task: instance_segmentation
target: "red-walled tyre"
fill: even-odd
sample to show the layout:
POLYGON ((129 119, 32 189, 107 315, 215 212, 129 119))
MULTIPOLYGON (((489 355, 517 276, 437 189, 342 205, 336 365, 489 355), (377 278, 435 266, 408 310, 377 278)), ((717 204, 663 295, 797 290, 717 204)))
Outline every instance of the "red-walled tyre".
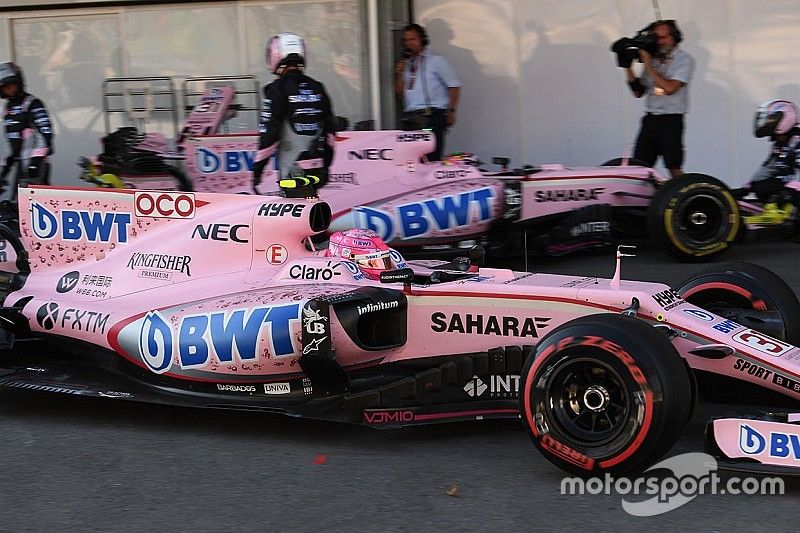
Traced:
POLYGON ((780 277, 770 270, 755 264, 744 262, 729 262, 705 267, 676 286, 675 290, 687 301, 721 316, 737 320, 739 314, 752 310, 766 313, 759 316, 759 320, 749 324, 752 328, 795 345, 800 345, 800 303, 789 285, 780 277))
POLYGON ((577 319, 564 324, 547 335, 528 358, 522 370, 520 388, 520 407, 524 424, 535 445, 548 460, 568 472, 583 476, 601 475, 607 472, 615 475, 640 471, 655 463, 677 440, 690 416, 693 398, 688 370, 680 356, 665 335, 639 319, 617 314, 598 314, 577 319))

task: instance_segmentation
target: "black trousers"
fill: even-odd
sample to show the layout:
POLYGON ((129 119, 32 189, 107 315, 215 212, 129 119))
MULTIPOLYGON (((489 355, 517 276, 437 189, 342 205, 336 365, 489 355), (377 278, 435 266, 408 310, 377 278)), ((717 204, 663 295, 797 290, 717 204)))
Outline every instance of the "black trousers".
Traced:
POLYGON ((441 160, 441 156, 444 148, 444 139, 447 128, 447 114, 445 109, 431 109, 427 111, 416 111, 404 113, 401 122, 401 129, 408 131, 414 130, 429 129, 434 133, 436 144, 434 151, 425 155, 429 161, 436 161, 441 160))
POLYGON ((637 139, 633 158, 640 160, 647 166, 654 166, 658 156, 662 156, 667 169, 681 168, 684 158, 683 138, 684 124, 684 114, 674 114, 656 115, 648 113, 642 118, 641 125, 637 139))

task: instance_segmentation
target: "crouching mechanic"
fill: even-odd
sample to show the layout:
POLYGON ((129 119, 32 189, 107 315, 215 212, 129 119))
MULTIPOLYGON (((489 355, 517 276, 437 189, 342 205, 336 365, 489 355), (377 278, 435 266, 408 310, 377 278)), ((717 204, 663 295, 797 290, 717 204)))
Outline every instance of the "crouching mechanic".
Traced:
POLYGON ((16 185, 24 186, 31 184, 49 184, 50 165, 47 157, 54 153, 52 125, 45 106, 40 99, 26 92, 23 75, 19 66, 12 62, 0 63, 0 96, 7 101, 4 122, 6 136, 11 152, 6 158, 0 172, 1 184, 4 190, 9 186, 14 187, 12 198, 16 198, 16 190, 15 183, 8 180, 12 171, 16 170, 16 185))
POLYGON ((254 188, 256 194, 264 172, 270 162, 274 161, 274 168, 278 182, 294 167, 301 169, 305 175, 317 177, 315 187, 322 187, 327 181, 327 171, 332 161, 334 136, 336 128, 330 100, 323 85, 319 82, 304 74, 306 54, 305 44, 301 37, 292 33, 282 33, 269 39, 266 48, 267 65, 278 78, 264 88, 263 100, 259 130, 260 135, 259 146, 253 166, 254 188))
POLYGON ((800 128, 798 124, 800 117, 797 106, 792 102, 785 100, 771 100, 760 105, 755 113, 754 122, 754 134, 757 138, 768 137, 772 143, 769 155, 753 176, 749 188, 758 198, 762 202, 768 202, 772 196, 781 192, 784 188, 786 181, 793 177, 800 163, 800 128))
POLYGON ((337 257, 354 262, 365 277, 371 280, 379 280, 381 271, 393 270, 407 267, 401 255, 385 243, 375 231, 362 229, 351 229, 334 233, 330 238, 326 257, 337 257))

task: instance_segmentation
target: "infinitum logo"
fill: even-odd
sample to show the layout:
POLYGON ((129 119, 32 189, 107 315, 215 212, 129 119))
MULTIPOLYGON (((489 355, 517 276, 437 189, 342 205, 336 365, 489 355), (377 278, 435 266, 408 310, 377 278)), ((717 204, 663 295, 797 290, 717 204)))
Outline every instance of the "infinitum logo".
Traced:
POLYGON ((477 376, 473 376, 472 380, 465 385, 464 389, 467 394, 472 397, 477 397, 482 395, 488 388, 486 384, 477 376))

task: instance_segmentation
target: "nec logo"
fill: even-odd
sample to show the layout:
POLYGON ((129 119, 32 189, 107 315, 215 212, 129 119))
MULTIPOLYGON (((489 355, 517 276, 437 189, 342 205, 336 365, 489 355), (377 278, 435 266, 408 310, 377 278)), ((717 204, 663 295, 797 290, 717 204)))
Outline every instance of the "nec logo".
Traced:
POLYGON ((240 243, 248 243, 249 241, 247 233, 249 226, 245 224, 209 224, 207 225, 197 225, 194 230, 191 237, 193 239, 197 237, 204 240, 227 241, 232 241, 240 243), (244 230, 243 234, 239 233, 244 230))
POLYGON ((165 193, 135 192, 135 213, 137 217, 166 218, 184 218, 189 219, 194 218, 195 212, 195 203, 193 194, 181 193, 165 193))
POLYGON ((392 158, 389 154, 393 151, 389 147, 384 149, 374 149, 352 150, 348 151, 348 159, 353 160, 353 159, 364 160, 392 160, 392 158))

